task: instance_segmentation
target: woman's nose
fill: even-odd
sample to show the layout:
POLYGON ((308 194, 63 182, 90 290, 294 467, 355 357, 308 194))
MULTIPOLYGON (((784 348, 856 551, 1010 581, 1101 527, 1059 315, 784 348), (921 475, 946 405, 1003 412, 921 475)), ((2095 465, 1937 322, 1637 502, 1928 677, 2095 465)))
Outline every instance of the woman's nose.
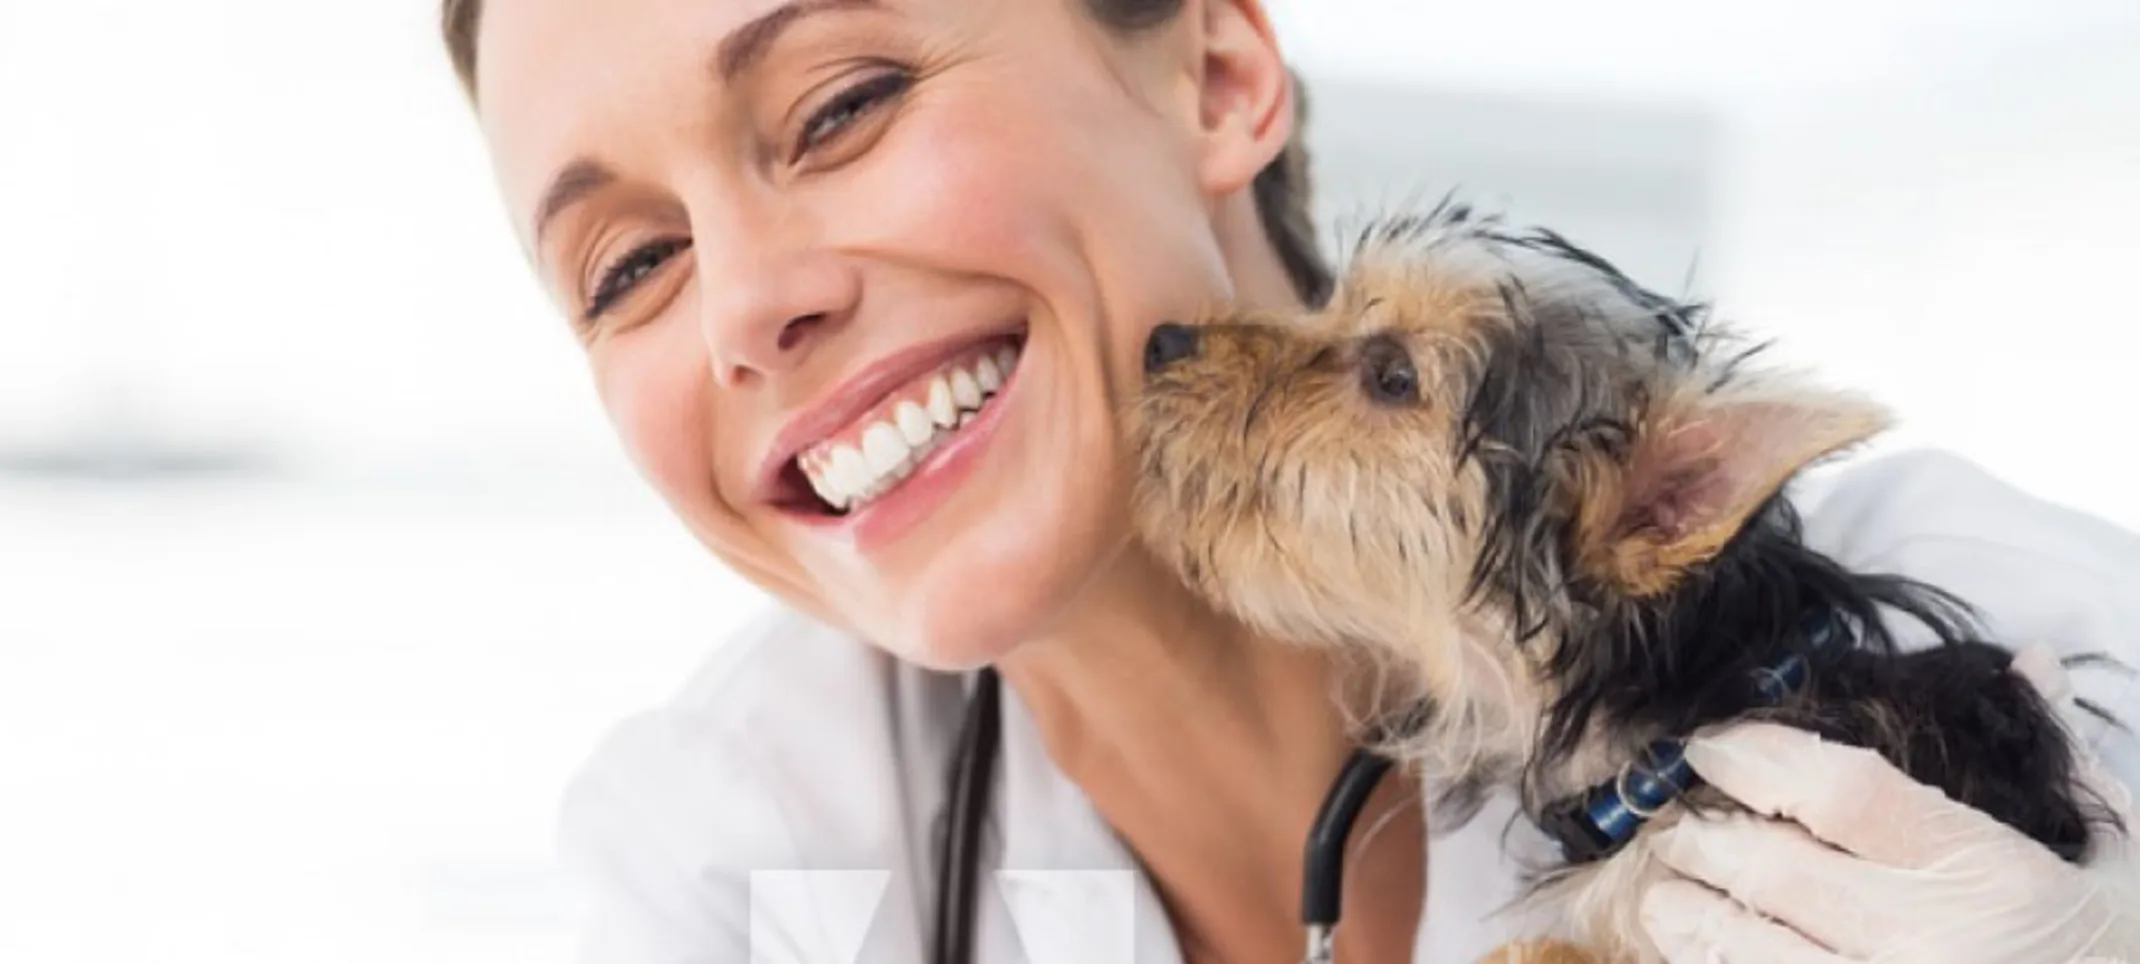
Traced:
POLYGON ((859 299, 859 280, 852 265, 830 251, 801 251, 742 258, 703 255, 700 268, 701 324, 717 384, 735 386, 792 369, 851 320, 859 299))

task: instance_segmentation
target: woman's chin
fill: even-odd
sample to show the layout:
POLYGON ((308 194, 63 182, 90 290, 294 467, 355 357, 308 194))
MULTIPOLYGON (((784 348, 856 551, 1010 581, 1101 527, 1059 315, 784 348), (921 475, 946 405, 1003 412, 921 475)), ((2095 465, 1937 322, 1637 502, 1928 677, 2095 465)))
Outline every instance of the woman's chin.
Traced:
POLYGON ((914 664, 941 671, 965 671, 994 664, 1030 640, 1064 631, 1075 621, 1080 601, 1120 544, 1103 534, 1122 531, 1115 522, 1127 500, 1113 473, 1094 469, 1119 463, 1120 454, 1080 431, 1035 435, 1031 426, 1075 423, 1037 390, 1048 382, 1036 378, 1012 402, 985 458, 976 461, 934 511, 894 542, 873 547, 846 546, 824 557, 814 580, 836 599, 845 590, 851 605, 841 606, 873 643, 914 664))
POLYGON ((916 594, 909 603, 910 618, 902 620, 901 640, 883 641, 906 659, 930 669, 945 671, 967 671, 995 664, 1034 635, 1033 626, 1042 619, 1029 595, 1033 583, 991 578, 916 594))
POLYGON ((943 673, 964 673, 999 664, 1016 646, 993 638, 950 635, 909 641, 911 645, 888 647, 904 661, 928 670, 943 673))
POLYGON ((959 545, 951 545, 918 583, 904 587, 892 609, 901 614, 888 629, 898 638, 881 638, 876 641, 910 662, 940 671, 965 671, 996 663, 1027 642, 1060 629, 1073 617, 1080 586, 1087 584, 1094 560, 1078 548, 1050 539, 1036 547, 1035 559, 1015 559, 961 553, 959 545))

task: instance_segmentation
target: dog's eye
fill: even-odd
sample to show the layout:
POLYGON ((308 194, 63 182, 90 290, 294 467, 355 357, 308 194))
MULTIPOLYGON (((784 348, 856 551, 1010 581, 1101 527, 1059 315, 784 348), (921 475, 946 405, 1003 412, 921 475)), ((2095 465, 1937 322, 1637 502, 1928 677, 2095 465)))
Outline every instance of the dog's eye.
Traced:
POLYGON ((1381 404, 1396 406, 1409 406, 1419 402, 1418 376, 1411 356, 1402 344, 1387 336, 1374 336, 1363 344, 1359 355, 1363 389, 1371 400, 1381 404))

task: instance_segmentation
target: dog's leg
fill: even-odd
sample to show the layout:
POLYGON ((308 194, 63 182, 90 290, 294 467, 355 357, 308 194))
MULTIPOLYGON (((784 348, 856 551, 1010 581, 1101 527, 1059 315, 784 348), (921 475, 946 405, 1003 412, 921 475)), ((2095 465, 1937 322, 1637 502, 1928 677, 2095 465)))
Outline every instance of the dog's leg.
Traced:
POLYGON ((1603 959, 1574 945, 1557 942, 1522 941, 1502 946, 1480 960, 1477 964, 1603 964, 1603 959))

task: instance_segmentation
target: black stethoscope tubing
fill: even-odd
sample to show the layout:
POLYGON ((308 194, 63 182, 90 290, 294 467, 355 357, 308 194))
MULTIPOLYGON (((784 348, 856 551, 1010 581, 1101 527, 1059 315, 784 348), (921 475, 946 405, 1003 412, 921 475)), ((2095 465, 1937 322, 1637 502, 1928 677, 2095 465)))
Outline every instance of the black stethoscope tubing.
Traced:
POLYGON ((959 734, 949 780, 944 829, 938 852, 937 879, 939 887, 930 956, 931 964, 974 964, 975 906, 981 862, 979 850, 991 798, 1000 733, 1000 680, 994 668, 984 668, 978 674, 959 734))
MULTIPOLYGON (((933 964, 974 964, 975 911, 979 890, 981 836, 990 804, 1000 740, 1000 678, 992 668, 979 671, 961 726, 948 783, 945 824, 937 859, 938 895, 929 961, 933 964)), ((1363 748, 1353 753, 1325 798, 1307 841, 1302 896, 1302 920, 1307 930, 1309 961, 1327 960, 1342 902, 1343 848, 1370 794, 1392 765, 1388 759, 1363 748)))

